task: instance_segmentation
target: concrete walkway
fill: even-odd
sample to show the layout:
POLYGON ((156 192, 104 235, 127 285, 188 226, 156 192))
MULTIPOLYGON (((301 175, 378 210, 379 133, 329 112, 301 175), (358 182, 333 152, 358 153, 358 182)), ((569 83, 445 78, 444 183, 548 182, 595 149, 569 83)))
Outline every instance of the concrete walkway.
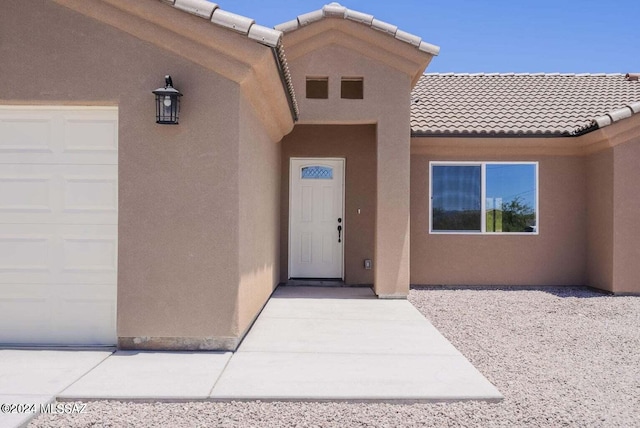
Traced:
POLYGON ((274 294, 216 384, 210 396, 215 399, 320 400, 436 401, 473 399, 494 400, 503 398, 495 387, 490 383, 406 300, 379 300, 369 288, 337 288, 281 287, 274 294))
POLYGON ((74 382, 92 370, 111 355, 114 350, 34 350, 0 349, 0 427, 22 427, 40 411, 40 406, 53 402, 62 391, 74 382))
MULTIPOLYGON (((237 352, 144 352, 103 350, 85 351, 23 350, 0 350, 0 403, 37 404, 50 402, 55 398, 62 400, 116 399, 125 400, 310 400, 397 401, 498 400, 502 398, 498 390, 489 382, 406 300, 379 300, 366 288, 279 287, 269 301, 237 352)), ((21 426, 34 415, 29 413, 0 413, 0 426, 21 426)))

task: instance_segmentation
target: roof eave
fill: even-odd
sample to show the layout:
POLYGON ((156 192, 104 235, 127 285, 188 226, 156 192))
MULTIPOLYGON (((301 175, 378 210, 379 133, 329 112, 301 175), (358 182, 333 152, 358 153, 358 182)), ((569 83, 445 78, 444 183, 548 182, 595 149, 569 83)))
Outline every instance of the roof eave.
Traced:
POLYGON ((501 139, 506 138, 548 138, 571 137, 575 135, 565 131, 535 133, 531 132, 469 132, 425 131, 415 131, 411 130, 411 138, 497 138, 501 139))
POLYGON ((295 19, 275 26, 275 29, 281 31, 286 35, 315 23, 329 19, 335 19, 349 21, 369 28, 412 47, 417 51, 427 56, 426 61, 421 61, 423 66, 419 73, 415 76, 412 83, 415 85, 422 73, 433 57, 438 55, 440 51, 440 47, 424 41, 420 37, 401 30, 396 26, 379 20, 368 14, 361 12, 352 10, 333 2, 320 9, 299 16, 295 19))
POLYGON ((293 120, 297 121, 299 113, 298 106, 282 42, 283 32, 256 24, 253 19, 222 10, 217 4, 204 0, 159 0, 175 8, 211 21, 215 25, 237 32, 260 44, 270 47, 274 53, 274 57, 287 99, 293 120))
POLYGON ((611 111, 606 114, 593 119, 592 124, 596 129, 605 127, 622 120, 629 118, 634 115, 640 113, 640 101, 628 104, 622 108, 611 111))
POLYGON ((401 30, 396 26, 377 19, 372 15, 349 9, 335 2, 325 5, 322 9, 300 15, 297 18, 275 26, 274 28, 285 33, 289 33, 312 23, 328 18, 336 18, 348 20, 367 26, 375 30, 388 34, 396 39, 414 46, 421 51, 436 57, 440 51, 440 47, 423 41, 420 37, 401 30))

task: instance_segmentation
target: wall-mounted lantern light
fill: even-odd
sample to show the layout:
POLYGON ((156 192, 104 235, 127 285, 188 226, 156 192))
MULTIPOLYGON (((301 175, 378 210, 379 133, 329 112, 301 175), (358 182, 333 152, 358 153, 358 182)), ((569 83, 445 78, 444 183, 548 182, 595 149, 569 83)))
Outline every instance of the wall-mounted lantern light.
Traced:
POLYGON ((156 89, 157 90, 151 91, 155 94, 156 102, 156 123, 161 124, 178 124, 179 109, 180 97, 183 95, 173 87, 171 76, 167 75, 165 78, 165 87, 156 89))

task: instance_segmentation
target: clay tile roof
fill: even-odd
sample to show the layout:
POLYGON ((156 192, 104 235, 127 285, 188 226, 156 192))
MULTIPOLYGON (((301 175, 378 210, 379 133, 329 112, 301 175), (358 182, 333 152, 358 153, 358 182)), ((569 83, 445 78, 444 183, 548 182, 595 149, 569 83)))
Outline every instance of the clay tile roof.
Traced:
POLYGON ((435 56, 439 54, 440 49, 439 47, 423 41, 420 37, 401 30, 396 26, 379 20, 368 14, 348 9, 336 2, 325 5, 322 9, 300 15, 295 19, 275 26, 275 29, 287 33, 293 31, 317 21, 327 18, 334 18, 350 20, 367 26, 387 34, 396 39, 409 44, 415 47, 419 50, 435 56))
POLYGON ((448 74, 424 74, 412 91, 411 126, 413 135, 419 136, 440 135, 488 135, 570 136, 579 135, 606 126, 640 112, 640 82, 637 74, 514 74, 448 74))
POLYGON ((278 30, 273 29, 256 24, 254 20, 246 17, 223 10, 215 3, 210 2, 206 0, 159 0, 181 10, 208 20, 213 24, 236 32, 247 37, 247 38, 276 50, 276 56, 279 68, 282 76, 283 82, 286 87, 293 116, 297 118, 299 111, 298 105, 293 87, 292 80, 284 49, 282 42, 282 32, 278 30))

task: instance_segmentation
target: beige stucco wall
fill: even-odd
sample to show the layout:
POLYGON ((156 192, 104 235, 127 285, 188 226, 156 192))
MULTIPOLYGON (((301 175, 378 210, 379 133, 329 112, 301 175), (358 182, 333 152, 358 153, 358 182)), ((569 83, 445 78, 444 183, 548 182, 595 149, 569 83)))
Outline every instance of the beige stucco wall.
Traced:
MULTIPOLYGON (((290 60, 290 67, 300 106, 300 124, 376 124, 376 180, 375 251, 372 257, 375 261, 374 277, 373 281, 376 294, 383 297, 406 296, 409 289, 409 198, 410 104, 411 76, 345 47, 329 44, 290 60), (329 78, 329 99, 305 99, 305 84, 307 76, 324 76, 329 78), (340 98, 340 83, 343 76, 364 78, 364 100, 346 100, 340 98)), ((398 49, 404 49, 406 45, 398 41, 398 49)), ((297 37, 305 28, 292 33, 297 37)), ((372 37, 381 36, 373 30, 372 37)), ((284 41, 287 46, 288 37, 295 37, 286 35, 284 41)))
POLYGON ((587 201, 588 221, 587 235, 588 239, 588 285, 613 292, 613 260, 614 252, 613 247, 614 237, 613 233, 614 217, 613 202, 614 198, 613 189, 614 184, 613 163, 613 149, 608 149, 592 155, 587 158, 587 171, 588 197, 587 201))
POLYGON ((242 97, 240 101, 240 118, 241 122, 238 159, 239 177, 239 244, 238 248, 239 264, 238 332, 242 337, 279 282, 280 230, 280 144, 269 139, 264 127, 246 98, 242 97))
POLYGON ((640 294, 640 247, 638 243, 640 239, 640 230, 637 219, 640 208, 640 173, 637 166, 640 158, 640 116, 636 115, 630 118, 601 129, 602 138, 598 146, 598 150, 588 156, 588 210, 589 216, 588 239, 589 252, 588 265, 588 285, 619 294, 640 294))
MULTIPOLYGON (((261 73, 271 73, 259 67, 272 67, 274 85, 267 84, 261 91, 282 91, 272 104, 273 113, 286 103, 270 49, 227 30, 212 28, 212 24, 156 2, 147 2, 159 15, 176 14, 176 22, 192 24, 193 29, 232 44, 266 58, 244 82, 234 82, 202 65, 50 1, 27 0, 4 4, 0 20, 0 44, 1 104, 94 105, 117 105, 119 110, 119 233, 117 333, 121 347, 164 349, 233 349, 267 297, 278 277, 279 149, 265 137, 264 113, 255 113, 257 97, 246 97, 245 83, 261 73), (183 93, 179 126, 155 125, 155 103, 151 91, 164 83, 164 74, 171 74, 176 87, 183 93), (255 187, 265 191, 262 196, 255 187)), ((170 34, 148 23, 140 30, 162 42, 170 34)), ((122 17, 123 11, 113 9, 114 17, 122 17)), ((223 58, 218 58, 216 66, 225 67, 223 58)))
POLYGON ((613 222, 614 226, 613 237, 614 248, 613 255, 614 286, 613 291, 619 294, 633 293, 640 294, 640 225, 639 221, 640 209, 640 170, 639 166, 640 154, 640 132, 628 143, 615 146, 613 156, 614 179, 613 196, 613 222))
POLYGON ((373 284, 373 270, 364 270, 364 259, 374 259, 375 244, 376 176, 376 126, 370 125, 297 125, 292 133, 285 137, 282 142, 281 182, 280 255, 280 281, 284 283, 288 280, 289 187, 289 176, 290 158, 295 157, 328 157, 345 158, 344 260, 345 283, 351 285, 373 284))
POLYGON ((419 285, 582 285, 586 284, 587 226, 586 194, 587 188, 585 181, 586 165, 583 157, 505 156, 497 152, 492 155, 476 154, 468 150, 457 155, 412 154, 411 162, 411 283, 419 285), (477 235, 429 234, 429 161, 539 161, 539 235, 477 235))

